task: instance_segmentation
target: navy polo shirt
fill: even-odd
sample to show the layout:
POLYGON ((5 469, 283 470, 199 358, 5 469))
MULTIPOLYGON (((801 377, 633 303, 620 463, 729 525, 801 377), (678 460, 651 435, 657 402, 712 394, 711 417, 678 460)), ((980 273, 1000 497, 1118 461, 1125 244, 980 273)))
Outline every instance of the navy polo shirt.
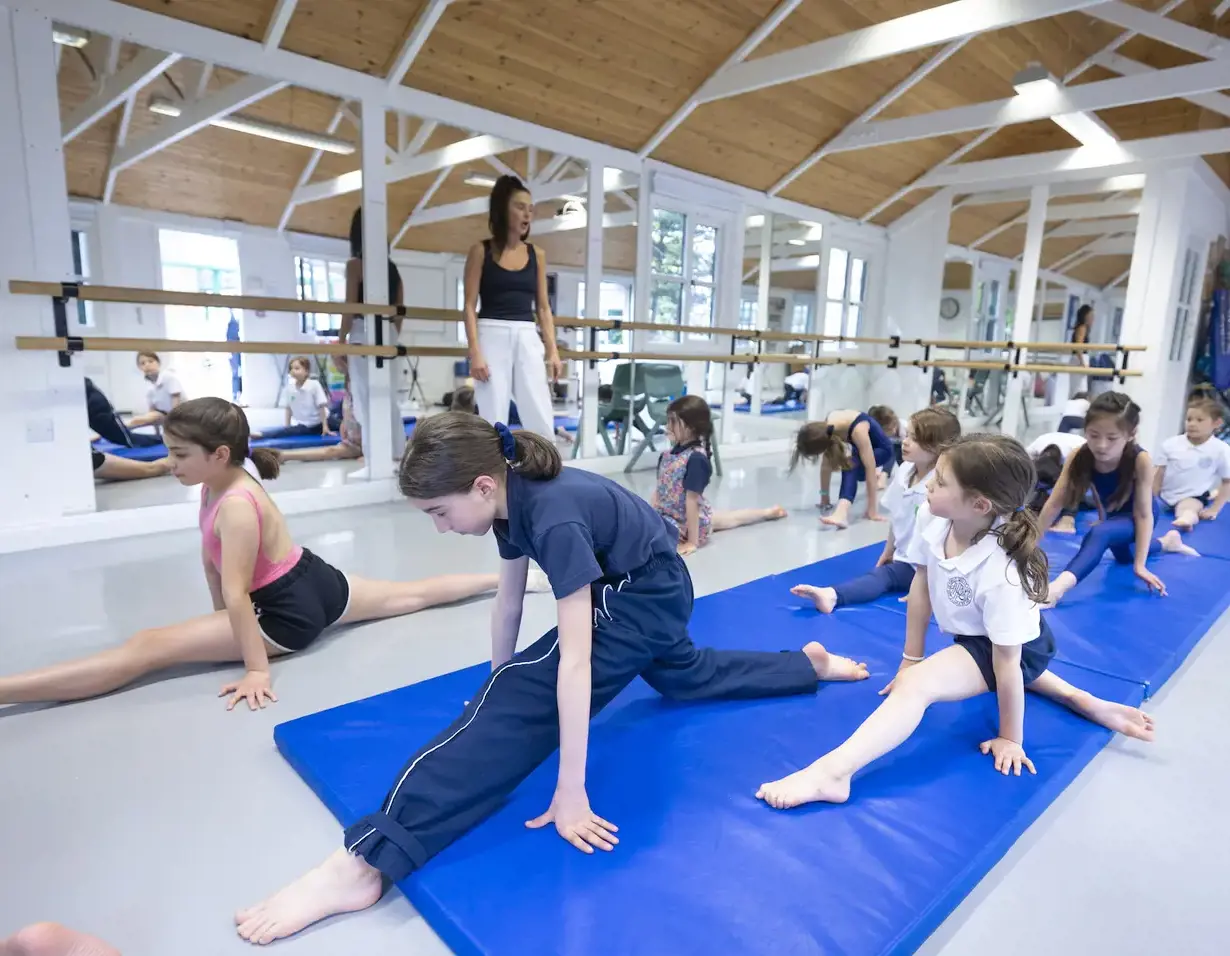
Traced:
MULTIPOLYGON (((686 465, 682 484, 685 492, 692 492, 702 495, 711 479, 712 473, 712 467, 708 456, 703 453, 697 454, 692 454, 689 458, 686 465)), ((674 455, 681 453, 688 446, 682 445, 675 445, 670 452, 674 455)), ((700 447, 698 442, 695 447, 700 447)))
POLYGON ((512 560, 525 556, 537 562, 546 573, 555 596, 561 599, 598 579, 630 573, 660 555, 675 554, 679 533, 644 500, 604 476, 566 466, 556 479, 530 480, 510 471, 507 486, 508 520, 497 519, 493 525, 501 558, 512 560))

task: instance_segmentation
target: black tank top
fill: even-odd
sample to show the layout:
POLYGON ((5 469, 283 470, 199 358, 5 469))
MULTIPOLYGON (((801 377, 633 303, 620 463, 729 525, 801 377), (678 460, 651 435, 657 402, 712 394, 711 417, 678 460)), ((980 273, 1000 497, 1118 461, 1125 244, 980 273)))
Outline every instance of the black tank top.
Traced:
MULTIPOLYGON (((387 263, 388 271, 388 297, 390 303, 396 304, 401 301, 402 287, 402 280, 398 268, 390 258, 387 263)), ((357 293, 359 302, 365 302, 363 281, 360 277, 357 293)))
POLYGON ((483 244, 484 254, 479 290, 479 318, 533 322, 535 318, 535 308, 538 286, 538 264, 534 247, 527 243, 528 258, 525 267, 515 271, 504 269, 495 261, 491 241, 486 239, 483 244))

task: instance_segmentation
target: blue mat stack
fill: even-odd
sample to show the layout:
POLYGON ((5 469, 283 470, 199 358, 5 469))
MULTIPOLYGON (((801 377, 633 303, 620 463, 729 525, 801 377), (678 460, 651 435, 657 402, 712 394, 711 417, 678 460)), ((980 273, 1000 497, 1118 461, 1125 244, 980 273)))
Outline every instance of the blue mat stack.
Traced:
MULTIPOLYGON (((856 777, 851 802, 776 813, 753 799, 757 785, 803 766, 844 739, 881 702, 877 694, 896 669, 904 636, 905 606, 892 597, 824 617, 788 593, 794 583, 833 584, 862 571, 874 562, 880 544, 699 599, 691 628, 696 642, 721 647, 795 648, 815 638, 836 652, 868 662, 874 677, 857 685, 823 685, 815 697, 688 706, 665 701, 637 681, 596 719, 591 729, 588 792, 595 810, 621 827, 616 852, 585 857, 550 832, 527 831, 523 823, 548 807, 557 771, 553 760, 534 773, 499 812, 399 886, 446 943, 460 955, 679 956, 752 953, 869 955, 913 952, 1109 740, 1111 734, 1040 698, 1027 699, 1027 750, 1039 769, 1037 777, 999 777, 976 745, 996 732, 995 697, 933 707, 912 739, 856 777)), ((1200 528, 1191 542, 1209 557, 1162 556, 1154 567, 1171 591, 1166 599, 1148 595, 1127 568, 1104 564, 1049 614, 1059 645, 1056 673, 1104 698, 1137 704, 1170 676, 1230 601, 1224 582, 1230 557, 1230 519, 1200 528)), ((490 670, 482 665, 280 725, 274 733, 280 751, 341 822, 350 823, 379 804, 406 758, 455 716, 490 670)), ((1077 541, 1051 534, 1046 543, 1057 568, 1074 552, 1077 541)), ((927 638, 930 652, 948 642, 933 629, 927 638)))

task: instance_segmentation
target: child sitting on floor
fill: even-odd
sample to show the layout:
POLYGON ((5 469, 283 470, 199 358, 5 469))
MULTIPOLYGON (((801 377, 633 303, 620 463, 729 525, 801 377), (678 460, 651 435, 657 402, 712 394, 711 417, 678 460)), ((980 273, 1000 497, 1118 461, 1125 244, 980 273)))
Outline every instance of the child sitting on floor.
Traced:
MULTIPOLYGON (((822 517, 821 522, 840 528, 848 527, 850 510, 860 481, 865 481, 867 486, 867 519, 875 521, 888 520, 878 509, 877 469, 889 467, 895 456, 893 443, 879 422, 867 413, 850 410, 830 412, 824 421, 807 423, 798 432, 790 467, 792 472, 801 459, 812 461, 821 458, 821 509, 830 507, 829 490, 833 471, 842 471, 838 504, 831 514, 822 517), (857 452, 857 463, 852 457, 852 451, 857 452)), ((880 405, 876 410, 888 408, 880 405)))
POLYGON ((787 515, 783 507, 714 512, 703 494, 711 478, 710 449, 712 438, 712 420, 708 403, 698 395, 687 395, 673 401, 667 410, 666 434, 674 445, 660 456, 657 472, 658 479, 652 502, 655 509, 679 528, 678 553, 685 555, 706 544, 710 533, 783 517, 787 515))
POLYGON ((1179 530, 1191 530, 1201 520, 1215 520, 1230 494, 1230 446, 1214 436, 1222 425, 1223 413, 1219 402, 1207 397, 1195 397, 1189 400, 1186 412, 1184 434, 1166 439, 1162 444, 1154 480, 1154 492, 1175 515, 1172 525, 1179 530), (1219 481, 1221 486, 1214 501, 1210 492, 1219 481))
POLYGON ((886 593, 908 593, 915 569, 905 559, 913 535, 917 509, 926 499, 926 484, 931 479, 937 459, 944 446, 960 436, 960 425, 956 416, 946 408, 932 407, 918 411, 910 417, 903 449, 904 464, 898 470, 885 494, 884 504, 890 523, 888 536, 875 568, 862 576, 834 587, 796 586, 790 590, 795 596, 810 598, 820 612, 829 613, 838 607, 869 602, 886 593))

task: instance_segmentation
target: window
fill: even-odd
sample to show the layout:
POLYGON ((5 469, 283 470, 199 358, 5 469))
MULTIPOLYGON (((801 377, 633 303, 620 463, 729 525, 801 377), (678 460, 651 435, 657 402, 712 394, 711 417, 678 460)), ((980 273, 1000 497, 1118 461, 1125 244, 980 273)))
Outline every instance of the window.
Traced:
MULTIPOLYGON (((295 256, 295 265, 298 299, 305 300, 343 302, 346 298, 345 263, 341 261, 295 256)), ((302 312, 301 317, 301 331, 306 334, 313 334, 323 337, 335 337, 339 334, 340 316, 336 314, 302 312)))
MULTIPOLYGON (((686 214, 657 208, 653 213, 650 303, 650 321, 658 324, 712 327, 715 308, 718 230, 716 226, 692 221, 686 214)), ((650 332, 650 342, 681 342, 680 332, 650 332)), ((690 340, 709 339, 709 333, 687 333, 690 340)))
POLYGON ((791 319, 790 331, 796 334, 809 332, 810 323, 811 303, 807 301, 796 301, 793 305, 791 319))
MULTIPOLYGON (((74 229, 71 233, 71 243, 73 279, 78 284, 86 282, 89 276, 89 264, 86 232, 74 229)), ((76 322, 79 327, 93 327, 92 303, 78 298, 76 302, 76 322)))
POLYGON ((1124 307, 1116 307, 1113 315, 1111 336, 1109 341, 1113 343, 1118 344, 1120 340, 1124 311, 1124 307))
MULTIPOLYGON (((858 335, 865 295, 867 275, 867 263, 865 259, 854 256, 844 249, 833 247, 830 251, 826 290, 826 297, 822 331, 824 335, 853 337, 858 335)), ((834 351, 839 350, 841 342, 827 341, 822 344, 823 351, 834 351)), ((855 347, 853 343, 847 343, 847 347, 855 347)))
POLYGON ((1169 354, 1169 361, 1180 361, 1184 354, 1191 322, 1192 302, 1195 291, 1198 257, 1195 251, 1186 249, 1184 263, 1169 354))
POLYGON ((754 329, 758 310, 758 302, 754 299, 741 299, 740 306, 738 328, 743 329, 754 329))
MULTIPOLYGON (((600 305, 598 318, 627 320, 629 316, 631 292, 628 286, 618 282, 602 281, 600 289, 600 305)), ((619 347, 627 347, 626 331, 622 330, 599 330, 597 337, 597 350, 602 351, 615 350, 619 347)), ((583 280, 578 285, 576 316, 585 319, 586 284, 583 280)), ((583 333, 585 329, 577 331, 583 333)))

